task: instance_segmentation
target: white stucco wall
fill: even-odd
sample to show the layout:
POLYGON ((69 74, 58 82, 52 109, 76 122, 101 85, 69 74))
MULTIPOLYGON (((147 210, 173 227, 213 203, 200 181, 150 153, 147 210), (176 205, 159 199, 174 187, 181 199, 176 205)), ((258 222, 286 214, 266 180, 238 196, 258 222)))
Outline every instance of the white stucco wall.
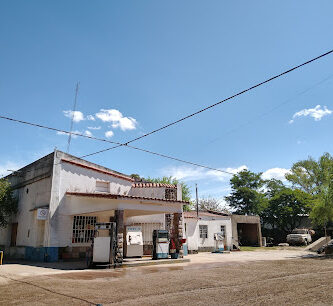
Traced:
POLYGON ((164 227, 165 221, 165 214, 153 214, 155 215, 150 215, 136 216, 127 218, 126 223, 126 225, 129 225, 137 223, 161 223, 164 227))
POLYGON ((226 238, 227 244, 230 248, 232 241, 232 234, 231 219, 228 217, 215 217, 214 216, 215 220, 209 217, 206 217, 198 220, 194 218, 184 218, 185 223, 186 225, 186 229, 185 233, 189 250, 197 250, 200 248, 208 248, 215 247, 214 234, 220 232, 221 225, 225 226, 226 234, 226 238), (208 238, 200 238, 199 225, 208 225, 208 238))
MULTIPOLYGON (((96 181, 109 182, 109 193, 116 194, 127 195, 131 189, 132 181, 120 178, 110 174, 102 173, 96 170, 86 168, 63 161, 60 160, 64 158, 68 159, 65 154, 58 151, 55 161, 54 175, 51 205, 50 210, 50 215, 51 219, 50 223, 48 245, 51 246, 55 246, 64 247, 72 245, 72 232, 73 216, 71 211, 68 211, 69 205, 65 204, 70 200, 66 195, 66 191, 92 193, 96 192, 96 181)), ((83 206, 90 206, 90 211, 94 204, 106 201, 96 199, 90 200, 82 198, 81 201, 83 206)), ((73 204, 73 209, 78 207, 77 205, 73 204)), ((100 170, 104 170, 102 166, 100 170)))
MULTIPOLYGON (((17 246, 30 246, 37 247, 43 245, 44 241, 45 221, 37 220, 37 211, 32 209, 43 206, 47 206, 49 205, 51 189, 51 178, 49 177, 30 184, 28 184, 14 191, 14 195, 18 197, 18 214, 12 218, 11 223, 16 222, 18 223, 16 243, 17 246)), ((0 245, 4 245, 9 246, 11 238, 11 224, 7 228, 0 231, 0 245)))

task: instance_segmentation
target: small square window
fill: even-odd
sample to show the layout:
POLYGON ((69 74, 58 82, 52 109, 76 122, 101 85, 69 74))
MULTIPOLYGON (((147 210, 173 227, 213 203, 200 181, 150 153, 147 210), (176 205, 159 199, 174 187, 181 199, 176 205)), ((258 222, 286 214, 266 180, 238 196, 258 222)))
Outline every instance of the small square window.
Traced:
POLYGON ((109 182, 100 181, 96 181, 96 192, 101 192, 108 193, 110 192, 109 183, 109 182))

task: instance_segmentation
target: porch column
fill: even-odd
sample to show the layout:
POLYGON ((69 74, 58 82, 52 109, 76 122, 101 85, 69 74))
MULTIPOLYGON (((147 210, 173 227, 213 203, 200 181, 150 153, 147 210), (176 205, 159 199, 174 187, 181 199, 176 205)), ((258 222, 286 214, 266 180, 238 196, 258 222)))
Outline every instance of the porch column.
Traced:
POLYGON ((124 231, 124 210, 116 210, 115 213, 115 218, 117 229, 117 240, 118 246, 116 256, 116 261, 121 264, 122 264, 123 258, 123 251, 124 231))
POLYGON ((171 227, 170 231, 171 235, 171 239, 173 239, 175 243, 176 247, 176 252, 179 253, 180 257, 183 257, 183 249, 181 244, 181 240, 183 237, 183 231, 182 218, 182 214, 180 213, 174 213, 172 217, 171 227))

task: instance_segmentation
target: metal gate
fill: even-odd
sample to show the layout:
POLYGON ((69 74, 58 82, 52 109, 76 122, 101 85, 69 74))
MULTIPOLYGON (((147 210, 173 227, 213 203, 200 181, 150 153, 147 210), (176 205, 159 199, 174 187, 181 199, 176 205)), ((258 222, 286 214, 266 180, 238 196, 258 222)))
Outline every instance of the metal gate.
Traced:
POLYGON ((141 226, 142 230, 143 240, 143 244, 146 245, 151 245, 153 244, 153 240, 152 236, 153 234, 153 230, 165 229, 163 227, 163 223, 133 223, 130 225, 135 226, 141 226))

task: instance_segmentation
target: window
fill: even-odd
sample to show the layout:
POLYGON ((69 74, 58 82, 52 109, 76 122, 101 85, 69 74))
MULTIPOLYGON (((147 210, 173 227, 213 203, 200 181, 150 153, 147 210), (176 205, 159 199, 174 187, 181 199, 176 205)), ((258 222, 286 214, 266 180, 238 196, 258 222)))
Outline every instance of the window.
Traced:
POLYGON ((94 235, 94 230, 96 222, 97 217, 93 216, 74 216, 73 221, 73 230, 72 243, 89 243, 93 237, 94 235))
POLYGON ((172 200, 177 200, 177 190, 173 188, 166 188, 165 191, 165 199, 172 200))
POLYGON ((200 238, 208 238, 208 226, 206 225, 199 225, 200 238))
POLYGON ((223 225, 221 225, 220 230, 221 228, 220 232, 221 232, 223 237, 225 238, 226 234, 225 236, 225 226, 223 225))
POLYGON ((109 193, 110 188, 109 187, 109 182, 100 181, 96 181, 96 192, 100 192, 109 193))

